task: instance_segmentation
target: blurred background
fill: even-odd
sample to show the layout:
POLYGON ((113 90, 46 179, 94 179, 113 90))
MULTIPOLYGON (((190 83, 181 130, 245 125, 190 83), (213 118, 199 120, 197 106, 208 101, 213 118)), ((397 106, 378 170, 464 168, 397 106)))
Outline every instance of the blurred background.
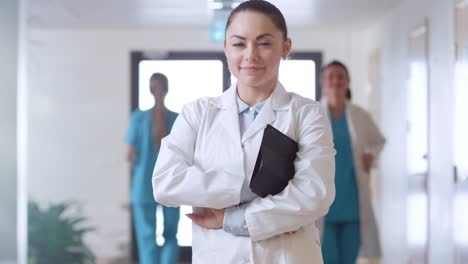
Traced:
MULTIPOLYGON (((183 104, 199 97, 220 95, 229 85, 230 76, 223 51, 224 23, 230 7, 240 1, 218 0, 0 0, 0 263, 30 263, 44 247, 67 243, 82 248, 80 252, 96 263, 137 263, 129 197, 131 179, 129 166, 125 159, 124 141, 131 111, 137 109, 149 109, 153 104, 148 85, 151 74, 159 70, 169 77, 168 109, 179 113, 183 104), (62 242, 44 240, 52 231, 61 234, 62 242)), ((337 58, 350 68, 353 102, 370 111, 388 140, 380 160, 380 166, 372 172, 372 188, 383 252, 381 263, 450 263, 457 264, 468 263, 468 50, 468 0, 271 0, 284 12, 293 42, 293 52, 289 60, 282 62, 279 78, 289 90, 317 100, 321 97, 320 66, 337 58)), ((178 239, 181 246, 181 262, 190 263, 191 225, 182 213, 192 209, 182 208, 178 239)), ((162 243, 161 231, 158 227, 158 243, 162 243)))

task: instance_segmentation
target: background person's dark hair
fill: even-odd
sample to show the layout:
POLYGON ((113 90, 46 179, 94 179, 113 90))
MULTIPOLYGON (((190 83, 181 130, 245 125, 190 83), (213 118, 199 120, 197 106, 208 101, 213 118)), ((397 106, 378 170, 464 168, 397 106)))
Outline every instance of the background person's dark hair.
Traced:
POLYGON ((161 82, 163 86, 164 92, 166 95, 168 92, 168 79, 164 74, 160 73, 155 73, 150 77, 150 81, 153 80, 157 80, 161 82))
POLYGON ((346 94, 346 97, 350 102, 352 98, 352 94, 350 88, 348 87, 346 94))
MULTIPOLYGON (((350 75, 347 66, 343 63, 337 60, 334 60, 322 67, 321 74, 323 78, 323 76, 324 72, 329 68, 334 66, 339 67, 341 67, 345 72, 348 79, 350 79, 350 75)), ((346 92, 346 97, 349 101, 350 100, 352 99, 352 95, 350 87, 349 86, 346 92)))
POLYGON ((348 78, 349 79, 350 79, 350 75, 347 66, 343 63, 337 60, 334 60, 332 61, 324 66, 323 65, 321 72, 323 77, 323 73, 329 68, 334 66, 341 67, 345 72, 348 78))
POLYGON ((284 40, 288 40, 288 32, 286 22, 284 17, 280 10, 275 6, 267 1, 261 0, 249 0, 244 2, 243 2, 232 11, 229 16, 226 25, 225 32, 226 32, 236 14, 237 14, 243 11, 250 11, 260 13, 265 15, 269 17, 275 25, 283 34, 284 40))

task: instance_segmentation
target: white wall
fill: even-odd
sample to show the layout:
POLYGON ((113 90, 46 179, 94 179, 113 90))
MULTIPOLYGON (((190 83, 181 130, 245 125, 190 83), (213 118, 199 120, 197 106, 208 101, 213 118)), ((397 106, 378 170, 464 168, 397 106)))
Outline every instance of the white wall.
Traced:
POLYGON ((18 39, 18 6, 16 0, 8 0, 6 1, 0 1, 0 220, 0 263, 14 262, 16 259, 16 177, 17 173, 16 168, 16 100, 17 76, 17 59, 18 51, 17 47, 18 39))
MULTIPOLYGON (((365 32, 361 44, 365 49, 365 57, 376 48, 382 49, 382 57, 381 125, 388 140, 382 158, 382 202, 383 209, 382 236, 384 243, 384 263, 406 263, 406 218, 405 211, 408 180, 405 172, 406 100, 407 79, 409 75, 408 68, 408 32, 427 18, 429 22, 430 114, 429 180, 428 185, 429 197, 429 263, 453 263, 453 251, 451 221, 452 170, 453 158, 452 151, 453 119, 453 49, 453 1, 425 0, 406 0, 397 8, 372 26, 365 32)), ((360 74, 367 73, 366 64, 361 64, 360 74)))
MULTIPOLYGON (((124 161, 124 150, 123 140, 127 126, 130 104, 130 51, 139 50, 174 51, 203 51, 222 50, 222 44, 209 42, 209 31, 204 29, 166 30, 46 30, 32 29, 28 40, 29 84, 29 117, 28 182, 29 194, 33 199, 43 202, 77 199, 84 203, 84 211, 91 219, 90 223, 99 229, 96 233, 87 238, 99 256, 114 256, 124 254, 118 247, 123 243, 128 243, 129 233, 129 215, 123 206, 128 204, 129 188, 129 170, 124 161)), ((291 30, 295 51, 323 51, 325 62, 334 58, 349 62, 351 57, 348 45, 351 33, 342 32, 291 30)))

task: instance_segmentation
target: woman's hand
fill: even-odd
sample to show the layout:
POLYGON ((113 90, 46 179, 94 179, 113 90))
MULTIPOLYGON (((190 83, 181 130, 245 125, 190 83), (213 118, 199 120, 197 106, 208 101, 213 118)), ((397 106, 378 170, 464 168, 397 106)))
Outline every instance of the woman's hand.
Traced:
MULTIPOLYGON (((186 216, 190 218, 193 222, 203 227, 210 229, 220 229, 223 227, 224 215, 224 209, 218 209, 204 208, 204 215, 190 214, 186 214, 186 216)), ((288 235, 292 235, 296 234, 297 231, 290 231, 283 234, 288 235)))
POLYGON ((362 157, 363 164, 363 168, 366 173, 369 173, 373 163, 374 159, 374 155, 370 153, 364 153, 362 157))
POLYGON ((193 222, 203 227, 210 229, 219 229, 223 227, 224 215, 224 209, 218 209, 204 208, 204 215, 190 214, 185 215, 190 218, 193 222))

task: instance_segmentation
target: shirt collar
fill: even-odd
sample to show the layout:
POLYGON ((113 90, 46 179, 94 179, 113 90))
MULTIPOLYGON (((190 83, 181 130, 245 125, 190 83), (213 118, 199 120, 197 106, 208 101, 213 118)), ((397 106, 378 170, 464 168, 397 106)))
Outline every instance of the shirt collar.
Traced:
POLYGON ((265 100, 251 107, 243 101, 241 99, 237 94, 237 99, 238 113, 241 114, 242 114, 247 111, 251 108, 255 109, 256 112, 259 113, 265 104, 268 100, 268 99, 265 100))

